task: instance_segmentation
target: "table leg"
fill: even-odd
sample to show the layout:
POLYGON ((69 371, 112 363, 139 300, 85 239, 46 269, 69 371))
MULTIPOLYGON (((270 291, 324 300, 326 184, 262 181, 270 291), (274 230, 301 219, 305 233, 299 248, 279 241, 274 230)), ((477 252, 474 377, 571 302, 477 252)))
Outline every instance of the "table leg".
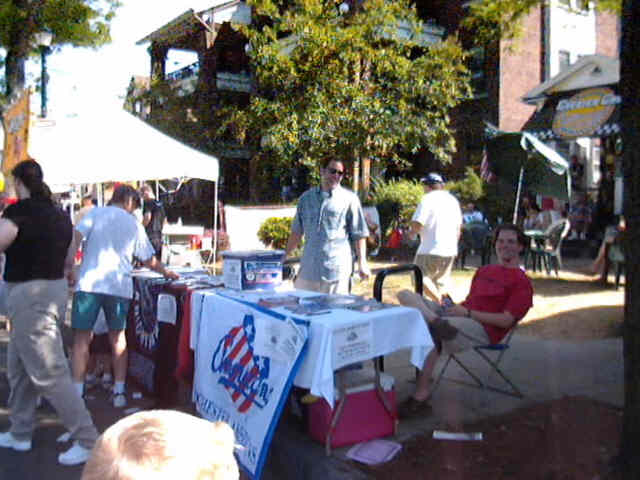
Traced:
POLYGON ((399 423, 398 418, 394 415, 392 406, 384 394, 380 381, 380 372, 377 366, 374 361, 375 375, 375 386, 376 392, 379 398, 385 409, 392 419, 394 423, 394 435, 398 434, 397 433, 399 423))
POLYGON ((347 396, 344 377, 344 371, 337 371, 336 375, 338 382, 338 389, 340 393, 340 399, 335 407, 335 412, 334 412, 326 439, 325 444, 326 455, 331 456, 331 440, 335 429, 340 419, 347 396))

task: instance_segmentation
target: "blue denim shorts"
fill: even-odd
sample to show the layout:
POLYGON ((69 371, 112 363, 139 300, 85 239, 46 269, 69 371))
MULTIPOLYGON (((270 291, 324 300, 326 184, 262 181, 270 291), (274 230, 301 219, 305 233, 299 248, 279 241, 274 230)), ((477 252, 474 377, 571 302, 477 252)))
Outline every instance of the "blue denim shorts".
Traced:
POLYGON ((96 322, 100 309, 103 309, 108 327, 110 331, 117 330, 124 330, 126 327, 126 322, 129 310, 131 299, 99 293, 93 293, 78 291, 74 293, 72 305, 72 316, 71 318, 72 328, 80 330, 92 330, 96 322))

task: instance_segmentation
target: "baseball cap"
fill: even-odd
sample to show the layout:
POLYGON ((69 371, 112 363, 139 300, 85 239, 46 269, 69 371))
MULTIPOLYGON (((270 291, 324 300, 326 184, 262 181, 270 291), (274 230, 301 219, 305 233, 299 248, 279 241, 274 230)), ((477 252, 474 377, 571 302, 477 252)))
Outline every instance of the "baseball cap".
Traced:
POLYGON ((445 183, 443 177, 437 173, 432 172, 427 175, 427 176, 420 179, 421 183, 428 185, 441 184, 445 183))

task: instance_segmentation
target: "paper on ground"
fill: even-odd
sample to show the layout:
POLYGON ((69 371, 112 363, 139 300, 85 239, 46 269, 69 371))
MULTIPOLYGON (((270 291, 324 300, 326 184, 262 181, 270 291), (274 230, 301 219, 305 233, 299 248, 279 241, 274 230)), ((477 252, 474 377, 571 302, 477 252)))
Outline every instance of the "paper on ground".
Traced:
POLYGON ((393 458, 402 447, 399 443, 393 441, 380 439, 377 439, 357 444, 347 451, 346 457, 370 465, 374 465, 389 461, 393 458))
POLYGON ((433 439, 452 440, 477 441, 482 440, 483 436, 482 432, 463 433, 434 430, 433 433, 433 439))

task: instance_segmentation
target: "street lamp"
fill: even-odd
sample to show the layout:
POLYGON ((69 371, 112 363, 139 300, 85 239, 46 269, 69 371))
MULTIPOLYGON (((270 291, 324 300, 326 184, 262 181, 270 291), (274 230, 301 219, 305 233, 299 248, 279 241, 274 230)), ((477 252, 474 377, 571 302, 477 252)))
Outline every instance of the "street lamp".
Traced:
POLYGON ((41 58, 41 118, 47 118, 47 89, 48 77, 46 61, 46 57, 50 52, 50 48, 53 38, 53 34, 49 32, 44 31, 35 33, 35 39, 36 43, 39 47, 41 58))

